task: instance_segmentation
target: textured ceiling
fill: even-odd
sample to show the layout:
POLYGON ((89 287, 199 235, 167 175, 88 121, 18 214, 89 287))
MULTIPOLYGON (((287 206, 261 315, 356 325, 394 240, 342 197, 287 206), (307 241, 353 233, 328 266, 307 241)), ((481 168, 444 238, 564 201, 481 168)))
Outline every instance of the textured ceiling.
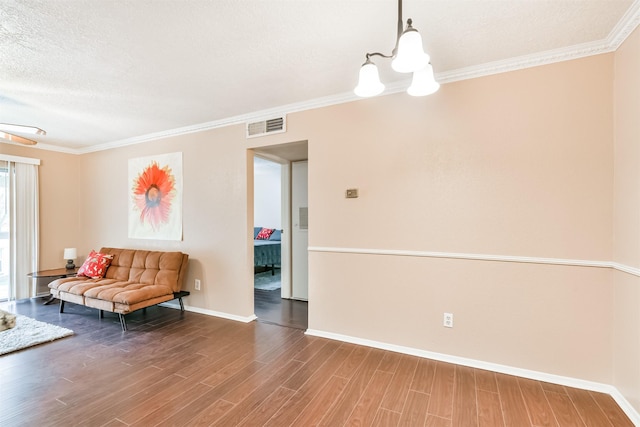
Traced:
MULTIPOLYGON (((80 152, 148 139, 156 135, 195 129, 276 111, 285 112, 304 106, 350 99, 365 52, 390 52, 395 41, 397 1, 391 0, 59 0, 0 0, 0 122, 32 125, 47 130, 47 136, 38 136, 39 146, 80 152)), ((640 0, 404 0, 404 18, 412 18, 423 38, 438 79, 443 82, 612 50, 639 23, 640 0)), ((387 60, 377 60, 383 80, 391 91, 402 85, 409 76, 392 72, 387 60)))

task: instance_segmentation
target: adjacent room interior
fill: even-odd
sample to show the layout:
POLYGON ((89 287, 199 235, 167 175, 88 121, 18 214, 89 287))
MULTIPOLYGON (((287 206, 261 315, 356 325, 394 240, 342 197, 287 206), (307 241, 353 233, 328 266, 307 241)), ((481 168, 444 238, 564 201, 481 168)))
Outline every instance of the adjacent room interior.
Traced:
POLYGON ((172 1, 106 5, 99 2, 19 2, 0 12, 1 29, 14 35, 0 40, 0 222, 0 316, 0 338, 15 328, 16 314, 61 328, 55 338, 0 355, 0 377, 14 388, 0 425, 82 424, 91 425, 219 424, 224 425, 411 425, 417 415, 419 425, 602 425, 611 427, 640 425, 640 12, 640 0, 525 2, 407 1, 396 32, 396 1, 193 2, 191 7, 172 1), (395 72, 397 51, 377 52, 418 28, 424 40, 423 65, 411 73, 395 72), (26 170, 37 178, 28 226, 16 232, 12 221, 24 217, 7 189, 26 170), (78 267, 105 262, 99 277, 76 277, 78 267), (8 128, 14 122, 38 126, 33 134, 8 128), (133 250, 129 258, 100 252, 100 248, 133 250), (179 268, 167 261, 167 253, 183 261, 179 268))
POLYGON ((272 147, 260 153, 267 158, 256 155, 254 159, 254 190, 254 309, 259 321, 273 322, 279 325, 307 330, 308 321, 308 294, 307 290, 308 260, 307 252, 308 238, 301 241, 301 234, 308 234, 308 221, 301 226, 300 219, 300 209, 308 209, 306 194, 307 187, 306 168, 301 177, 300 166, 306 166, 306 160, 299 160, 306 157, 307 142, 299 142, 272 147), (304 198, 300 200, 299 194, 304 194, 304 198))

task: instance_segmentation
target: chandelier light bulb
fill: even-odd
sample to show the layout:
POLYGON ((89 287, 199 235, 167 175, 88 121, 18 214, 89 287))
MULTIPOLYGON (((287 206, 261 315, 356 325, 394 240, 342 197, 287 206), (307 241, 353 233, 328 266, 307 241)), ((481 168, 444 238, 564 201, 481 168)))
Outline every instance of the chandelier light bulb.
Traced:
POLYGON ((382 93, 385 87, 380 81, 377 66, 367 58, 367 61, 362 66, 359 73, 359 80, 358 84, 354 90, 354 92, 357 96, 364 97, 371 97, 382 93))
POLYGON ((424 96, 429 95, 438 91, 440 84, 435 79, 433 69, 430 63, 427 66, 420 70, 413 73, 413 77, 411 85, 407 90, 407 93, 412 96, 424 96))
POLYGON ((403 32, 402 5, 402 0, 398 0, 398 12, 396 41, 395 46, 391 53, 371 52, 366 53, 366 61, 360 68, 358 84, 353 91, 358 97, 370 97, 378 95, 385 90, 385 86, 381 83, 376 65, 371 61, 371 57, 380 57, 386 59, 390 59, 393 70, 402 73, 413 73, 411 86, 407 90, 408 94, 414 96, 424 96, 436 92, 440 86, 435 80, 433 70, 430 61, 430 56, 424 51, 421 34, 412 26, 412 19, 407 19, 406 26, 403 32))
POLYGON ((396 55, 391 64, 393 69, 398 72, 407 73, 418 71, 425 67, 429 63, 430 57, 424 52, 421 35, 411 25, 411 20, 408 20, 407 28, 402 34, 398 42, 398 46, 396 55))

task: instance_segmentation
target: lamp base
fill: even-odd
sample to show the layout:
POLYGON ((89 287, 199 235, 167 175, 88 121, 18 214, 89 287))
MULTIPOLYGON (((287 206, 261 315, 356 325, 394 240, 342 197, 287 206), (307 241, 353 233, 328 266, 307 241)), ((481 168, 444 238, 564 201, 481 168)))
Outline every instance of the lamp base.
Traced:
POLYGON ((74 260, 68 260, 66 265, 65 266, 66 269, 68 270, 72 270, 76 267, 73 261, 74 260))

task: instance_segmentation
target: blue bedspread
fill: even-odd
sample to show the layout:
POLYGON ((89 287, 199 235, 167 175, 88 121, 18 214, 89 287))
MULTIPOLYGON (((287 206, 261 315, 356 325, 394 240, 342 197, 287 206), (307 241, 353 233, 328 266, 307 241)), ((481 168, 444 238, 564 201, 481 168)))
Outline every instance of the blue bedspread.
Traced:
POLYGON ((281 241, 265 240, 254 240, 254 266, 271 266, 275 265, 280 266, 281 262, 281 241))

